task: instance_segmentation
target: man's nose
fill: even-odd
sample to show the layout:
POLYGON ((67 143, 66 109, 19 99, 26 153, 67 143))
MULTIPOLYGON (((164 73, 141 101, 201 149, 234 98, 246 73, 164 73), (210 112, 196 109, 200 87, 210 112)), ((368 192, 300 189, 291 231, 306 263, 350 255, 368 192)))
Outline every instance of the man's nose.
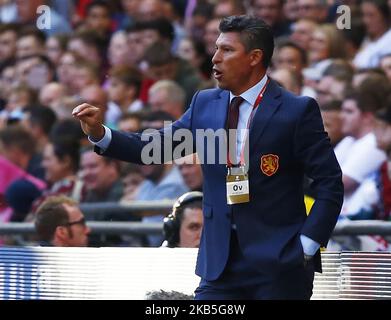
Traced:
POLYGON ((212 62, 213 64, 217 64, 217 63, 221 62, 221 56, 219 52, 219 50, 215 50, 217 51, 215 52, 212 58, 212 62))

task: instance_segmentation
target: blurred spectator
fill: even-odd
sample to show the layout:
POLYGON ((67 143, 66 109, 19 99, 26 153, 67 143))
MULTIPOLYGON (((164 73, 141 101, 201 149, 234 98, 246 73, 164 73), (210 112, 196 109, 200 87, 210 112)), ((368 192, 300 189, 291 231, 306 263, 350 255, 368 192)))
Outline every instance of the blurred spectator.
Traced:
POLYGON ((198 248, 200 243, 201 233, 203 225, 202 200, 203 194, 197 191, 193 191, 184 194, 179 197, 174 204, 172 211, 164 220, 163 231, 165 240, 162 246, 166 246, 171 248, 175 247, 188 248, 198 248))
MULTIPOLYGON (((146 180, 141 184, 137 193, 136 200, 154 200, 175 199, 180 195, 184 193, 188 190, 177 167, 169 164, 159 164, 157 165, 145 165, 141 166, 141 171, 146 180)), ((165 215, 165 213, 161 213, 160 215, 148 216, 142 218, 143 223, 158 222, 162 222, 165 215)), ((155 247, 160 246, 163 240, 161 236, 148 236, 148 245, 155 247)))
POLYGON ((138 7, 138 14, 137 18, 142 21, 147 21, 156 19, 161 17, 165 14, 165 10, 163 2, 158 0, 142 0, 138 7))
POLYGON ((390 13, 390 9, 387 4, 387 0, 363 0, 361 4, 361 10, 364 24, 366 28, 366 38, 363 43, 360 50, 353 60, 354 64, 357 68, 370 68, 379 67, 380 57, 391 52, 391 48, 389 44, 391 43, 391 33, 390 22, 391 18, 390 13))
MULTIPOLYGON (((82 200, 82 203, 117 202, 123 197, 124 188, 120 175, 120 163, 116 160, 100 156, 95 153, 92 146, 82 149, 81 155, 80 168, 80 173, 85 189, 86 193, 82 200)), ((130 215, 119 214, 108 212, 101 212, 88 217, 89 220, 106 221, 124 221, 135 220, 135 218, 130 215)), ((120 236, 113 236, 101 237, 95 236, 90 239, 91 246, 115 246, 122 245, 124 241, 124 238, 120 236)))
POLYGON ((16 216, 19 212, 17 206, 19 201, 24 202, 20 204, 25 208, 31 205, 31 198, 35 196, 36 189, 41 191, 46 188, 45 182, 29 174, 24 170, 1 155, 1 151, 0 154, 0 177, 0 222, 7 222, 14 218, 14 212, 16 216), (27 194, 20 193, 21 189, 19 187, 25 190, 30 190, 27 194), (27 183, 25 181, 32 183, 33 187, 27 183), (29 193, 33 189, 33 194, 29 193), (16 183, 10 188, 14 182, 16 183), (7 197, 8 201, 5 201, 7 197))
POLYGON ((124 187, 123 198, 122 196, 121 201, 132 201, 136 199, 140 186, 144 180, 144 177, 141 171, 140 165, 131 163, 126 163, 121 172, 122 180, 124 187))
POLYGON ((16 67, 17 76, 17 80, 20 84, 24 84, 35 90, 39 90, 45 85, 50 82, 54 80, 55 72, 54 67, 49 59, 44 55, 32 55, 30 56, 26 56, 17 60, 16 67))
POLYGON ((263 19, 272 29, 274 37, 278 37, 280 36, 289 34, 289 23, 283 19, 283 0, 250 0, 250 9, 253 14, 257 17, 263 19))
POLYGON ((16 54, 17 46, 16 48, 19 31, 19 25, 15 24, 1 24, 0 27, 0 70, 12 60, 15 58, 16 54))
POLYGON ((174 31, 174 37, 172 45, 172 51, 176 52, 178 44, 185 34, 184 29, 181 25, 177 20, 174 14, 174 9, 171 2, 156 0, 143 0, 140 4, 138 8, 138 14, 137 19, 141 21, 149 21, 161 18, 165 18, 169 20, 173 23, 174 31))
POLYGON ((0 17, 0 21, 3 23, 8 23, 15 20, 17 14, 16 7, 14 1, 15 0, 2 0, 1 3, 0 17))
POLYGON ((292 92, 299 92, 298 94, 312 97, 316 97, 316 94, 313 88, 303 85, 303 71, 307 64, 307 54, 305 50, 304 50, 294 42, 288 39, 277 41, 275 52, 273 60, 273 65, 275 69, 288 69, 295 73, 292 76, 280 74, 280 78, 279 82, 283 84, 288 81, 290 84, 285 83, 285 87, 288 86, 292 92), (286 80, 282 79, 281 80, 281 76, 285 78, 287 76, 286 80), (299 91, 294 87, 299 86, 299 91))
POLYGON ((88 245, 88 236, 91 230, 86 225, 85 219, 76 202, 66 197, 61 196, 57 197, 49 197, 37 210, 34 223, 35 225, 36 233, 41 245, 46 246, 71 247, 84 247, 88 245))
POLYGON ((184 111, 185 103, 185 98, 186 98, 184 90, 175 82, 170 80, 160 80, 150 87, 149 92, 149 103, 152 111, 163 111, 171 115, 176 120, 180 118, 184 111))
POLYGON ((192 191, 202 191, 203 185, 203 176, 202 171, 199 160, 197 154, 193 154, 176 160, 176 164, 178 165, 180 172, 187 187, 192 191))
POLYGON ((124 14, 122 17, 120 25, 120 29, 122 29, 131 26, 137 18, 139 6, 142 0, 120 0, 124 14))
POLYGON ((142 74, 134 67, 123 65, 118 65, 110 70, 109 74, 108 89, 107 89, 109 101, 109 110, 113 110, 112 121, 116 124, 122 113, 139 111, 143 109, 143 102, 139 99, 142 81, 142 74), (117 115, 113 114, 115 109, 117 110, 117 115))
POLYGON ((111 8, 109 2, 101 0, 93 0, 87 5, 86 10, 86 15, 83 27, 88 30, 93 30, 105 38, 110 36, 112 29, 111 12, 111 8))
POLYGON ((353 61, 354 58, 358 52, 361 46, 365 36, 365 27, 363 23, 361 18, 353 18, 351 22, 351 28, 346 28, 342 29, 342 33, 344 38, 344 46, 347 53, 347 57, 349 61, 353 61))
POLYGON ((197 2, 195 7, 193 11, 185 18, 185 27, 187 31, 188 36, 197 41, 202 41, 204 37, 206 26, 209 20, 211 20, 213 16, 213 4, 206 2, 197 2))
MULTIPOLYGON (((349 135, 340 142, 334 150, 342 170, 345 193, 343 206, 341 210, 340 219, 348 219, 352 220, 365 219, 374 219, 377 205, 380 199, 380 194, 376 185, 380 167, 386 158, 386 154, 376 146, 376 140, 374 132, 375 119, 374 114, 384 106, 384 98, 390 91, 386 83, 380 83, 376 80, 368 78, 361 84, 359 88, 348 94, 342 105, 342 130, 344 134, 349 135)), ((354 237, 335 237, 329 242, 328 247, 331 250, 379 250, 385 246, 374 237, 370 236, 360 236, 354 237)))
POLYGON ((138 112, 130 112, 122 114, 118 121, 118 130, 126 132, 138 132, 141 130, 142 118, 142 114, 138 112))
POLYGON ((87 60, 82 59, 75 62, 74 65, 75 68, 74 73, 75 78, 73 80, 73 87, 75 88, 76 92, 80 94, 87 87, 95 85, 99 85, 100 82, 99 71, 96 65, 92 63, 87 60))
POLYGON ((31 135, 23 128, 17 125, 6 127, 6 128, 0 131, 0 149, 5 157, 10 161, 32 175, 40 179, 44 180, 44 171, 41 165, 41 157, 36 153, 35 146, 35 141, 31 135))
POLYGON ((39 103, 45 106, 49 107, 53 110, 58 103, 66 96, 66 87, 63 85, 57 82, 51 82, 42 87, 39 93, 39 103))
POLYGON ((383 56, 380 61, 380 66, 382 70, 383 70, 391 84, 391 52, 390 54, 383 56))
POLYGON ((23 116, 23 109, 28 105, 32 105, 36 103, 36 92, 27 86, 23 85, 19 85, 14 87, 10 90, 7 103, 4 110, 0 111, 0 119, 4 120, 9 124, 22 120, 23 116))
MULTIPOLYGON (((12 22, 18 22, 23 24, 36 25, 37 20, 39 16, 37 9, 39 6, 46 5, 46 0, 15 0, 15 3, 17 11, 16 19, 12 22)), ((52 8, 51 7, 50 16, 50 28, 43 28, 43 31, 48 35, 56 34, 61 33, 69 33, 71 30, 69 23, 52 8)))
POLYGON ((87 137, 83 132, 81 128, 80 123, 73 118, 68 119, 61 119, 56 122, 53 126, 50 133, 50 140, 55 141, 58 139, 63 139, 75 142, 78 142, 80 146, 84 147, 85 146, 89 146, 90 144, 87 137))
MULTIPOLYGON (((45 176, 46 180, 50 185, 52 187, 59 183, 59 182, 63 184, 64 180, 71 181, 76 180, 76 174, 78 170, 79 162, 79 146, 78 142, 65 139, 57 138, 56 141, 49 143, 45 146, 42 164, 45 170, 45 176)), ((72 189, 69 193, 68 196, 72 196, 72 189)), ((80 200, 79 196, 74 200, 80 200)))
POLYGON ((205 47, 203 43, 198 41, 193 40, 190 38, 183 38, 179 44, 178 51, 178 56, 184 60, 188 61, 194 68, 200 72, 202 78, 206 80, 211 79, 212 67, 211 58, 207 55, 205 47))
POLYGON ((310 44, 309 51, 309 59, 310 63, 315 63, 319 62, 323 60, 337 58, 342 58, 342 59, 346 57, 346 53, 343 46, 341 46, 343 39, 341 32, 337 29, 331 24, 324 24, 315 28, 312 37, 310 44))
MULTIPOLYGON (((76 53, 85 60, 93 64, 98 68, 106 67, 106 63, 105 59, 106 55, 105 49, 108 44, 107 40, 103 38, 94 30, 83 30, 72 34, 69 40, 67 49, 76 53)), ((101 75, 105 74, 105 70, 102 70, 101 75)))
MULTIPOLYGON (((151 45, 156 42, 161 42, 171 46, 174 40, 175 32, 174 34, 174 29, 170 21, 164 18, 159 18, 148 21, 140 22, 140 26, 143 30, 143 42, 146 49, 151 45)), ((172 49, 173 53, 176 51, 172 49)))
POLYGON ((68 38, 66 35, 54 35, 49 37, 48 37, 45 44, 46 50, 46 54, 49 59, 53 64, 56 68, 59 65, 61 56, 63 55, 66 50, 67 46, 68 38))
POLYGON ((385 153, 377 148, 374 132, 374 114, 384 106, 384 98, 390 92, 388 84, 380 83, 375 80, 368 78, 361 84, 359 88, 348 95, 342 105, 342 130, 344 134, 350 136, 342 140, 335 150, 336 155, 342 169, 345 192, 345 198, 343 207, 341 212, 342 216, 353 216, 363 210, 369 211, 373 203, 377 201, 378 194, 377 193, 373 175, 379 169, 381 164, 386 158, 385 153), (366 160, 371 158, 371 162, 366 160))
POLYGON ((379 184, 378 184, 380 193, 379 210, 376 216, 377 219, 386 220, 391 220, 391 184, 390 169, 391 161, 390 163, 391 151, 391 96, 389 96, 387 103, 387 107, 383 109, 376 113, 376 117, 375 128, 374 132, 376 137, 376 141, 378 148, 384 151, 387 155, 387 160, 383 162, 380 169, 379 184))
POLYGON ((221 19, 221 18, 233 15, 241 15, 246 13, 243 1, 239 0, 220 0, 216 2, 213 12, 214 12, 214 17, 221 19))
MULTIPOLYGON (((188 191, 188 189, 185 184, 177 166, 166 163, 167 164, 142 165, 140 168, 145 180, 140 186, 135 200, 164 200, 177 199, 179 196, 188 191)), ((142 128, 152 128, 157 130, 163 128, 164 121, 173 120, 171 116, 164 112, 161 111, 157 112, 153 112, 145 116, 142 124, 142 128)), ((145 223, 156 222, 162 222, 167 213, 163 212, 157 215, 143 217, 142 221, 145 223)), ((147 236, 147 245, 156 247, 160 245, 163 240, 162 236, 147 236)))
POLYGON ((296 73, 291 69, 283 68, 279 68, 281 69, 276 69, 270 73, 270 77, 279 83, 282 87, 296 95, 300 95, 301 93, 300 79, 298 78, 296 73))
POLYGON ((382 81, 387 82, 387 78, 383 70, 379 68, 363 68, 365 69, 360 69, 356 70, 353 76, 352 85, 354 88, 358 88, 361 84, 362 82, 368 78, 375 78, 380 80, 378 81, 382 81))
POLYGON ((21 178, 12 182, 7 189, 5 193, 5 199, 7 203, 12 210, 12 213, 9 219, 10 222, 23 222, 28 214, 31 212, 32 206, 34 201, 39 198, 42 194, 42 188, 40 188, 30 180, 25 178, 21 178))
POLYGON ((316 26, 317 28, 317 23, 311 20, 307 19, 299 19, 297 22, 293 23, 291 29, 292 29, 292 33, 290 37, 292 41, 302 48, 303 50, 308 51, 310 47, 310 43, 312 39, 312 35, 315 30, 316 26))
POLYGON ((166 44, 174 53, 176 50, 172 49, 174 37, 174 29, 170 21, 164 18, 159 18, 154 20, 146 21, 139 21, 132 25, 131 27, 127 28, 128 40, 128 52, 129 58, 133 65, 138 67, 142 61, 147 48, 156 42, 161 42, 166 44))
POLYGON ((78 202, 82 201, 86 191, 81 180, 77 175, 79 164, 79 160, 80 156, 79 151, 79 145, 78 141, 73 141, 66 138, 57 138, 57 140, 47 144, 44 151, 42 164, 45 170, 45 178, 49 185, 40 198, 35 201, 33 205, 32 212, 36 211, 37 207, 50 196, 61 195, 69 197, 78 202))
POLYGON ((49 134, 53 125, 56 121, 56 116, 53 110, 47 107, 39 105, 33 105, 29 106, 23 110, 24 116, 22 122, 25 128, 30 134, 36 142, 36 153, 42 154, 44 148, 49 141, 49 134))
POLYGON ((61 56, 56 72, 58 77, 58 81, 67 88, 67 93, 73 94, 76 93, 76 89, 74 88, 73 81, 75 77, 76 68, 75 65, 76 61, 80 59, 79 55, 71 51, 67 51, 61 56))
POLYGON ((15 84, 16 80, 16 69, 14 65, 9 65, 4 67, 0 73, 0 111, 4 109, 7 101, 9 99, 12 89, 15 84))
POLYGON ((287 68, 293 70, 298 76, 302 77, 302 71, 307 64, 307 56, 306 51, 299 46, 294 42, 290 40, 277 41, 275 51, 276 49, 273 60, 273 66, 278 69, 283 68, 287 68))
POLYGON ((37 55, 43 55, 45 52, 45 45, 46 37, 43 32, 36 28, 25 28, 20 31, 18 39, 16 45, 17 46, 16 57, 20 59, 28 56, 37 55))
POLYGON ((297 21, 299 18, 299 7, 297 1, 298 0, 286 0, 284 1, 283 2, 283 16, 290 22, 297 21))
POLYGON ((127 35, 125 31, 120 30, 120 31, 115 32, 112 36, 110 40, 108 51, 108 61, 110 66, 125 65, 130 65, 133 63, 129 57, 129 49, 127 35))
POLYGON ((154 129, 158 130, 164 127, 166 122, 172 123, 176 120, 169 114, 163 111, 149 111, 144 113, 143 112, 141 119, 141 131, 148 129, 154 129))
POLYGON ((116 202, 123 196, 123 186, 120 177, 120 169, 118 161, 100 156, 94 152, 92 147, 88 147, 82 150, 80 163, 81 175, 87 191, 86 197, 83 200, 83 202, 109 202, 111 201, 116 202))
POLYGON ((308 55, 310 66, 302 71, 305 79, 305 84, 313 88, 316 88, 316 82, 320 80, 326 68, 332 63, 332 59, 338 59, 336 58, 344 59, 346 56, 346 52, 343 46, 341 46, 343 39, 341 32, 335 28, 335 26, 331 24, 324 24, 317 27, 313 33, 310 45, 308 55))
POLYGON ((144 23, 135 23, 126 29, 127 34, 128 46, 128 57, 133 66, 138 67, 144 56, 146 48, 143 36, 144 34, 144 23))
POLYGON ((337 146, 340 141, 345 137, 342 131, 341 106, 342 105, 341 101, 332 100, 325 103, 320 106, 320 109, 322 117, 325 130, 328 134, 331 144, 333 147, 337 146))
POLYGON ((328 16, 328 6, 327 1, 321 0, 298 0, 298 14, 300 18, 302 18, 312 20, 318 23, 325 23, 328 16))
POLYGON ((344 100, 345 94, 350 88, 353 76, 353 69, 351 65, 343 60, 334 60, 326 69, 316 88, 317 98, 316 96, 318 102, 321 106, 334 100, 338 100, 340 101, 344 100))
POLYGON ((168 46, 161 43, 155 43, 148 48, 145 54, 145 60, 147 64, 147 70, 146 72, 149 77, 156 81, 161 80, 172 80, 178 83, 186 92, 186 97, 185 104, 187 108, 190 104, 192 96, 198 89, 201 83, 201 79, 195 70, 183 60, 174 56, 171 52, 168 46))
POLYGON ((212 57, 214 54, 216 50, 216 41, 220 33, 219 30, 220 19, 216 18, 214 18, 207 22, 205 29, 205 31, 203 41, 204 41, 207 54, 212 57))

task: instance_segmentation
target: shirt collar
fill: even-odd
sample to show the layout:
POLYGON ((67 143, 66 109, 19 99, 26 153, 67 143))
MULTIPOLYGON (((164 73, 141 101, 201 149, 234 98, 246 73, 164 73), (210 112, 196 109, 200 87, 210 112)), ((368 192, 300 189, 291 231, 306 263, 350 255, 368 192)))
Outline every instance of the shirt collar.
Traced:
MULTIPOLYGON (((267 75, 265 74, 263 78, 257 83, 252 87, 247 90, 248 91, 243 92, 240 96, 252 106, 254 105, 259 94, 266 83, 267 81, 267 75)), ((232 92, 230 92, 230 103, 235 96, 235 95, 232 94, 232 92)))

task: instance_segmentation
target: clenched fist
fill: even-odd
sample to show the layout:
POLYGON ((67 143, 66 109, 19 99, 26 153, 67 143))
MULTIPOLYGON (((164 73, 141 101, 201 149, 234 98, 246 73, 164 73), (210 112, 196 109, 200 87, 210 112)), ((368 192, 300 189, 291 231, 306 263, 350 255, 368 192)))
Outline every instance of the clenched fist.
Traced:
POLYGON ((102 139, 105 133, 105 130, 103 126, 103 116, 102 112, 99 108, 86 103, 82 103, 84 104, 79 105, 73 109, 72 113, 73 117, 74 117, 80 120, 82 129, 87 136, 91 137, 94 141, 98 141, 102 139))

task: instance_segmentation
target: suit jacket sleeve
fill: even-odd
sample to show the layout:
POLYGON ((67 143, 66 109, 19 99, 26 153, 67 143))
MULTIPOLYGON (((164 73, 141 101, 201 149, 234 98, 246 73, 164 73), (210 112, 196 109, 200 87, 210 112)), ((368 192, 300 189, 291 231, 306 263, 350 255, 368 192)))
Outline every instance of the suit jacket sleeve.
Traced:
MULTIPOLYGON (((160 154, 158 158, 162 161, 152 163, 158 164, 172 160, 173 156, 173 150, 183 141, 179 139, 183 135, 178 130, 183 129, 192 130, 192 115, 194 108, 194 102, 198 93, 196 93, 193 98, 191 105, 188 110, 184 113, 182 117, 171 125, 159 130, 153 130, 153 132, 147 134, 137 133, 126 133, 114 130, 112 130, 112 139, 107 149, 103 152, 99 147, 95 146, 95 152, 101 155, 110 157, 124 161, 142 164, 152 164, 144 162, 141 155, 144 147, 149 144, 150 147, 155 147, 154 151, 158 150, 160 154)), ((185 155, 195 152, 195 142, 193 138, 192 148, 192 152, 187 149, 179 156, 178 155, 174 158, 179 158, 185 155)))
POLYGON ((342 173, 329 140, 328 136, 324 129, 321 116, 318 105, 314 99, 310 98, 307 103, 301 118, 296 128, 295 141, 295 154, 299 161, 303 165, 304 171, 313 181, 311 186, 315 192, 316 198, 315 202, 302 228, 301 233, 321 244, 322 246, 326 246, 337 221, 342 206, 343 198, 343 192, 342 173))

